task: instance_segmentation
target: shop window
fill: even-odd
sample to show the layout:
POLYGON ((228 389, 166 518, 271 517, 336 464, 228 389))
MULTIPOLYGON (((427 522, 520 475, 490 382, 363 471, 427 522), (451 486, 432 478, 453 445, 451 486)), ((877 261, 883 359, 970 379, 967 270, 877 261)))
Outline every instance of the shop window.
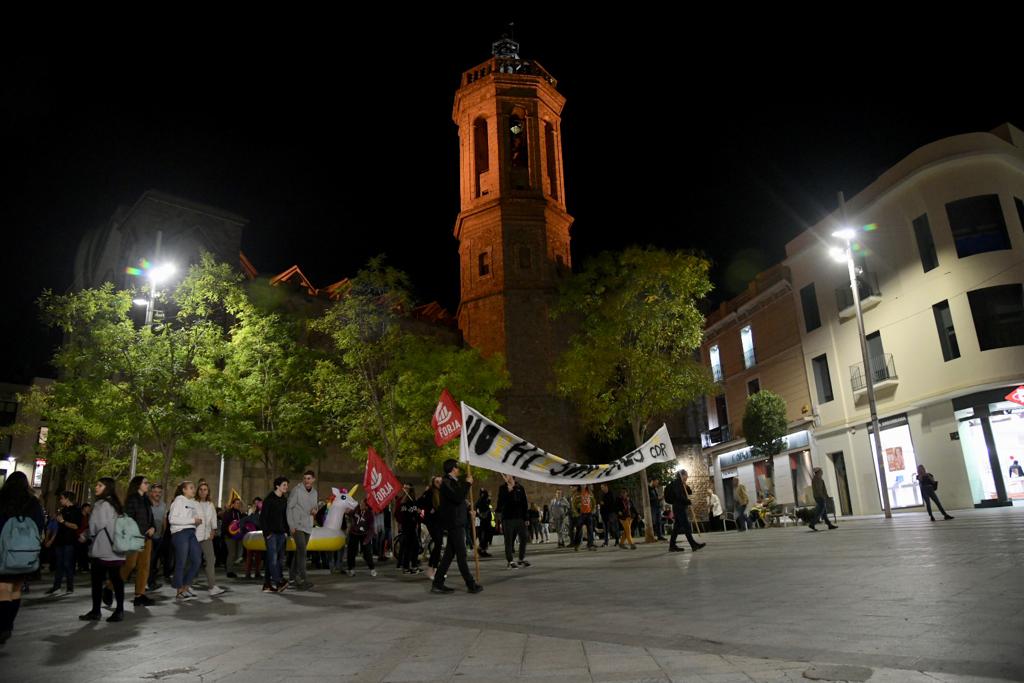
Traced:
MULTIPOLYGON (((916 477, 917 463, 910 429, 904 415, 890 420, 883 421, 880 435, 887 486, 891 508, 901 508, 922 505, 923 501, 916 477)), ((872 430, 870 426, 866 433, 872 449, 872 461, 876 466, 872 468, 875 472, 880 504, 881 505, 882 488, 877 469, 877 454, 872 430)))
POLYGON ((938 266, 938 260, 935 246, 927 214, 923 214, 913 221, 913 227, 915 236, 922 265, 924 272, 928 272, 938 266))
POLYGON ((489 252, 481 252, 478 257, 478 272, 481 277, 490 275, 491 271, 490 255, 489 252))
POLYGON ((800 294, 806 332, 810 332, 820 327, 821 323, 820 314, 815 289, 815 285, 812 283, 801 289, 800 294))
POLYGON ((981 351, 1020 345, 1024 345, 1024 286, 1018 283, 985 288, 968 292, 968 298, 981 351))
POLYGON ((957 341, 948 301, 942 301, 932 307, 944 360, 949 361, 960 357, 960 352, 957 341))
POLYGON ((962 199, 946 204, 946 209, 958 256, 962 258, 981 253, 1012 248, 997 194, 990 194, 962 199))
POLYGON ((813 372, 819 405, 834 400, 833 391, 830 378, 827 356, 823 354, 812 359, 812 364, 813 372))
POLYGON ((789 457, 793 492, 793 499, 797 505, 809 506, 815 504, 811 489, 812 485, 813 468, 809 451, 805 450, 797 453, 791 453, 789 457))
POLYGON ((752 396, 760 391, 759 379, 755 378, 747 382, 747 392, 748 396, 752 396))

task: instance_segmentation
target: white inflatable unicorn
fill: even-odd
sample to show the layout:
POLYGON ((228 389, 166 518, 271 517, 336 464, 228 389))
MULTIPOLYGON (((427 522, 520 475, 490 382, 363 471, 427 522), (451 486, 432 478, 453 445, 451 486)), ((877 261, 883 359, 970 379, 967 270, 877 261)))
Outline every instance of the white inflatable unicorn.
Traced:
MULTIPOLYGON (((332 496, 328 500, 329 511, 322 527, 314 527, 307 546, 307 551, 326 552, 338 551, 344 547, 345 541, 345 534, 341 530, 342 520, 345 514, 355 509, 358 504, 353 497, 357 485, 350 491, 346 491, 332 488, 332 496)), ((265 539, 261 531, 253 531, 246 534, 243 541, 243 545, 247 550, 266 551, 265 539)), ((287 550, 294 551, 295 547, 293 539, 289 537, 287 543, 287 550)))

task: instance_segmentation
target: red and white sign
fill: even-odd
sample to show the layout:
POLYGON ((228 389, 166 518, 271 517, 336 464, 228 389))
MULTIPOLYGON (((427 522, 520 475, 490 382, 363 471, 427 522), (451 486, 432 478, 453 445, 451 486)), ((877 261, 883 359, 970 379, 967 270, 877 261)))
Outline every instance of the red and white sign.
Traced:
POLYGON ((380 513, 401 490, 400 483, 373 447, 368 447, 368 457, 363 485, 367 493, 367 502, 375 513, 380 513))
POLYGON ((431 422, 435 432, 435 443, 439 448, 460 435, 462 428, 462 417, 460 408, 446 388, 442 392, 431 422))
POLYGON ((1005 397, 1006 400, 1014 402, 1019 404, 1024 405, 1024 385, 1019 386, 1012 392, 1005 397))

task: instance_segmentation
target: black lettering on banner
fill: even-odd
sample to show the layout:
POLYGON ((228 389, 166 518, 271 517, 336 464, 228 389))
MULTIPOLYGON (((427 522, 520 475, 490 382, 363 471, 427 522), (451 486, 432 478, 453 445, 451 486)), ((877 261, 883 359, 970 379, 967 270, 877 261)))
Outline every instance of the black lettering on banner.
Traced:
POLYGON ((520 467, 523 470, 527 470, 529 467, 535 460, 543 458, 547 453, 538 449, 537 451, 529 456, 525 459, 520 467))
POLYGON ((524 440, 510 447, 505 453, 502 458, 502 463, 507 463, 510 457, 515 456, 512 462, 512 466, 518 466, 521 459, 528 454, 539 450, 532 444, 524 440))
POLYGON ((482 430, 478 439, 473 445, 474 452, 479 456, 486 454, 491 447, 495 438, 499 434, 500 430, 497 426, 488 423, 482 430))
POLYGON ((467 432, 467 440, 471 445, 482 422, 481 418, 470 413, 466 416, 467 432))
POLYGON ((549 469, 549 474, 553 476, 560 476, 573 464, 568 462, 564 462, 549 469))
POLYGON ((664 443, 659 443, 654 445, 650 448, 650 452, 652 459, 659 460, 666 459, 667 453, 667 447, 664 443))

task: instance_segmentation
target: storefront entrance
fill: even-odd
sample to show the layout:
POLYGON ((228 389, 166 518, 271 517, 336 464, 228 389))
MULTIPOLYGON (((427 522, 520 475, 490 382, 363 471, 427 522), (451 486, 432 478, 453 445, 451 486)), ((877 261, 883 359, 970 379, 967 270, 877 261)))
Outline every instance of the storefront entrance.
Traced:
MULTIPOLYGON (((954 400, 955 414, 959 421, 958 432, 975 505, 979 507, 1011 504, 1015 501, 1024 501, 1024 406, 1005 401, 977 404, 970 407, 960 407, 970 399, 981 400, 992 399, 992 391, 974 396, 954 400)), ((996 395, 1009 393, 1004 390, 998 390, 996 395)))
MULTIPOLYGON (((883 461, 886 471, 886 482, 891 508, 901 508, 923 505, 920 489, 916 478, 917 462, 906 414, 880 420, 880 439, 883 452, 883 461)), ((880 502, 882 498, 882 484, 878 477, 876 452, 872 429, 869 424, 867 432, 872 454, 872 468, 875 472, 880 502)))

